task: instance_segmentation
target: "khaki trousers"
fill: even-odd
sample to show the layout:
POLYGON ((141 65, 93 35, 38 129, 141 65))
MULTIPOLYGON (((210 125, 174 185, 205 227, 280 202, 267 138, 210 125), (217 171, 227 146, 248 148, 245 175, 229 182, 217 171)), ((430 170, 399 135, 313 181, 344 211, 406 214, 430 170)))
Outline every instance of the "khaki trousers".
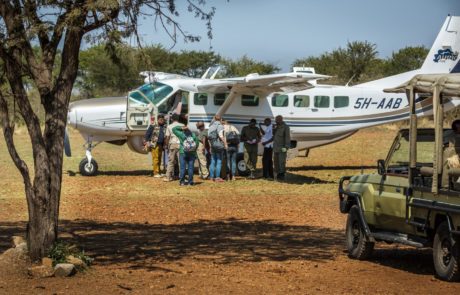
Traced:
POLYGON ((166 174, 166 177, 170 179, 174 179, 174 169, 177 162, 178 164, 179 148, 170 148, 169 151, 168 158, 168 162, 166 174))
POLYGON ((162 146, 158 145, 156 147, 151 149, 152 163, 152 170, 154 175, 157 174, 161 174, 161 168, 162 150, 162 146))
POLYGON ((251 145, 245 144, 244 147, 244 158, 247 168, 251 171, 249 172, 253 172, 256 170, 257 160, 258 149, 258 145, 251 145))
POLYGON ((207 167, 207 161, 206 156, 204 152, 205 148, 203 144, 200 142, 197 148, 197 153, 199 166, 200 176, 203 178, 205 178, 209 176, 209 171, 207 167))
POLYGON ((275 173, 279 174, 282 173, 284 174, 286 172, 286 168, 287 152, 275 152, 274 155, 274 167, 275 173))

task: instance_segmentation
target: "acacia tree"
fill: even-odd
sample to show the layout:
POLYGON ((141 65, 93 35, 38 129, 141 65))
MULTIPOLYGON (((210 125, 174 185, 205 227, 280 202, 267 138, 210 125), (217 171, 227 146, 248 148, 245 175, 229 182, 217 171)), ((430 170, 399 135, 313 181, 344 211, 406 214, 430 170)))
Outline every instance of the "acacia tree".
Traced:
MULTIPOLYGON (((101 36, 110 45, 131 35, 137 36, 138 18, 142 16, 155 17, 155 25, 160 25, 174 41, 181 36, 188 41, 199 41, 199 37, 185 33, 177 21, 179 14, 176 4, 177 0, 0 0, 0 118, 7 147, 11 157, 23 178, 28 208, 27 243, 31 260, 36 261, 44 257, 57 239, 60 196, 61 192, 63 153, 64 138, 68 107, 72 89, 77 75, 79 60, 79 53, 83 38, 94 39, 101 36), (27 127, 33 152, 33 173, 17 152, 13 136, 14 130, 13 111, 7 101, 12 98, 27 127), (40 121, 30 102, 27 89, 31 86, 37 89, 45 112, 44 123, 40 121)), ((211 20, 214 14, 214 8, 204 12, 205 0, 188 0, 183 2, 195 16, 204 21, 208 29, 208 37, 212 38, 211 31, 211 20)))

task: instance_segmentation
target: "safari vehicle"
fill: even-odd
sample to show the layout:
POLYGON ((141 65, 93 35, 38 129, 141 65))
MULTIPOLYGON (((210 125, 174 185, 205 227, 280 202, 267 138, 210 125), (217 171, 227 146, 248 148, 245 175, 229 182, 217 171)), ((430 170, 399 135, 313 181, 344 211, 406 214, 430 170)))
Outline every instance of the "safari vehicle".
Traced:
POLYGON ((441 279, 448 281, 460 281, 460 169, 446 166, 446 147, 445 140, 456 137, 452 130, 443 129, 444 110, 443 105, 447 100, 460 99, 460 74, 432 75, 418 75, 402 85, 386 91, 407 93, 411 112, 410 121, 410 128, 399 131, 389 151, 386 159, 377 161, 377 173, 373 174, 342 177, 339 183, 340 212, 348 214, 346 229, 346 243, 349 257, 362 260, 368 258, 372 253, 375 242, 399 243, 416 247, 433 247, 433 259, 436 275, 441 279), (417 94, 432 94, 434 110, 434 129, 417 129, 417 116, 415 106, 417 94))

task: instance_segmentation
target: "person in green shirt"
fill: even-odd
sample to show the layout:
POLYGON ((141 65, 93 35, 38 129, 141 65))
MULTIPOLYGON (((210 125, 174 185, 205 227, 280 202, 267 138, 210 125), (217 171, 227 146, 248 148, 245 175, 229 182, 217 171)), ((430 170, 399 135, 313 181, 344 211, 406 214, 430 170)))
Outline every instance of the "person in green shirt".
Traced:
POLYGON ((194 185, 193 178, 194 163, 196 158, 196 151, 199 144, 199 141, 195 134, 189 130, 187 126, 177 126, 173 128, 173 134, 177 136, 180 142, 179 151, 180 173, 180 185, 182 186, 187 184, 190 185, 194 185), (188 173, 188 183, 185 182, 185 173, 186 169, 188 173))

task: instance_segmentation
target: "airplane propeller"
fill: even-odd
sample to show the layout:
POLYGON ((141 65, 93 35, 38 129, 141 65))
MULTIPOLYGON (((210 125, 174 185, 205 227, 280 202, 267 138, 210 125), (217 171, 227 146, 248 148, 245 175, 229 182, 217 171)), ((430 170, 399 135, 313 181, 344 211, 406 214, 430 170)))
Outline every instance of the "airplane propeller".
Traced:
POLYGON ((64 152, 67 157, 71 157, 71 151, 70 140, 67 127, 66 127, 65 131, 64 144, 64 152))

